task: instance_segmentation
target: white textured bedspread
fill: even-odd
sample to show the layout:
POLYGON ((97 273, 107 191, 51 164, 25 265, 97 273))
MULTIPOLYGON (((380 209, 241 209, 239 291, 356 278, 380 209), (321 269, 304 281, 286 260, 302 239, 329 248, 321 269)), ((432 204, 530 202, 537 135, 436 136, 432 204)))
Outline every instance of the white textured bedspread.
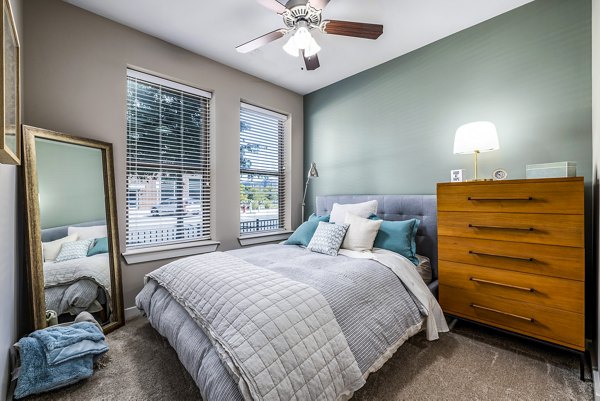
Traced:
POLYGON ((223 363, 238 383, 245 400, 334 400, 345 399, 364 384, 363 375, 329 304, 320 292, 308 285, 291 279, 277 272, 256 266, 231 254, 216 252, 175 261, 149 274, 146 278, 157 281, 194 318, 214 344, 223 363))

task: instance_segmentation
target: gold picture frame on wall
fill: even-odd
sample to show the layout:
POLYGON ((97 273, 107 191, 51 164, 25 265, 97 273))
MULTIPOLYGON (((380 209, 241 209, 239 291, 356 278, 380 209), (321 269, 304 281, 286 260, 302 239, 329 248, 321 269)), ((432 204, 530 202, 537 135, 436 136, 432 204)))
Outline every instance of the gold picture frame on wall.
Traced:
POLYGON ((1 94, 0 99, 0 119, 1 123, 0 130, 0 163, 18 165, 20 164, 21 146, 20 88, 20 47, 14 19, 9 0, 2 0, 2 14, 1 25, 3 38, 2 43, 2 52, 0 52, 0 64, 2 68, 2 78, 0 81, 1 94))

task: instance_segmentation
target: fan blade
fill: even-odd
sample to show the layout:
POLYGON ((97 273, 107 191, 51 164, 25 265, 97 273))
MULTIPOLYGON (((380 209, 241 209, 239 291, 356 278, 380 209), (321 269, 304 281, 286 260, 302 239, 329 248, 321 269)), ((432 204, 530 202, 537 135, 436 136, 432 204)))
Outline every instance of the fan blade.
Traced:
POLYGON ((318 10, 321 10, 325 8, 329 2, 331 0, 309 0, 309 5, 318 10))
POLYGON ((243 44, 236 47, 236 50, 241 53, 247 53, 257 49, 263 46, 284 36, 287 30, 283 29, 279 29, 266 34, 243 44))
POLYGON ((276 0, 257 0, 258 3, 267 8, 277 13, 278 14, 282 14, 285 10, 286 12, 286 7, 282 4, 280 3, 276 0))
POLYGON ((356 37, 370 39, 377 39, 383 32, 383 25, 363 23, 335 20, 325 20, 323 23, 323 31, 328 34, 356 37))
POLYGON ((301 50, 302 54, 302 56, 304 59, 305 65, 307 70, 310 71, 315 70, 320 67, 319 59, 318 58, 317 54, 313 55, 314 56, 306 57, 304 54, 304 50, 301 50))

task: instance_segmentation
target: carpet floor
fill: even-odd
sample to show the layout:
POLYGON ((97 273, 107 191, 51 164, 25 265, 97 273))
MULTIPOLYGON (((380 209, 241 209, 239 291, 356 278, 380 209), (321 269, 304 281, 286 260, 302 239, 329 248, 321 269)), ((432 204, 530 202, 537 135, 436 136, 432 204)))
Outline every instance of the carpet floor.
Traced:
MULTIPOLYGON (((406 342, 383 367, 368 378, 367 384, 354 395, 353 400, 365 401, 440 400, 593 400, 593 387, 590 381, 579 381, 579 359, 573 354, 460 321, 450 333, 441 334, 441 338, 434 342, 427 342, 422 332, 406 342)), ((200 394, 195 384, 178 360, 175 352, 169 345, 149 324, 145 318, 137 318, 122 328, 108 335, 109 350, 105 366, 97 370, 92 378, 69 387, 27 399, 50 401, 58 400, 73 401, 98 400, 201 400, 200 394)))

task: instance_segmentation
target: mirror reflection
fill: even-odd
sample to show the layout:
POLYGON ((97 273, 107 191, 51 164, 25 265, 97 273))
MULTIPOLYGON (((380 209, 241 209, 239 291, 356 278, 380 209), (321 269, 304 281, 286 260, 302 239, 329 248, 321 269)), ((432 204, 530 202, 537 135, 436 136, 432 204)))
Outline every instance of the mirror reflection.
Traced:
POLYGON ((35 144, 38 185, 45 302, 48 325, 73 321, 78 314, 84 311, 91 313, 97 321, 104 325, 114 320, 111 280, 111 259, 107 226, 103 157, 101 149, 36 137, 35 144))
POLYGON ((3 25, 5 28, 3 33, 4 47, 4 77, 5 81, 4 100, 4 121, 5 145, 16 155, 18 155, 17 139, 18 115, 18 109, 17 105, 18 99, 16 95, 18 92, 18 56, 17 41, 11 24, 11 20, 7 10, 5 9, 3 17, 3 25))

